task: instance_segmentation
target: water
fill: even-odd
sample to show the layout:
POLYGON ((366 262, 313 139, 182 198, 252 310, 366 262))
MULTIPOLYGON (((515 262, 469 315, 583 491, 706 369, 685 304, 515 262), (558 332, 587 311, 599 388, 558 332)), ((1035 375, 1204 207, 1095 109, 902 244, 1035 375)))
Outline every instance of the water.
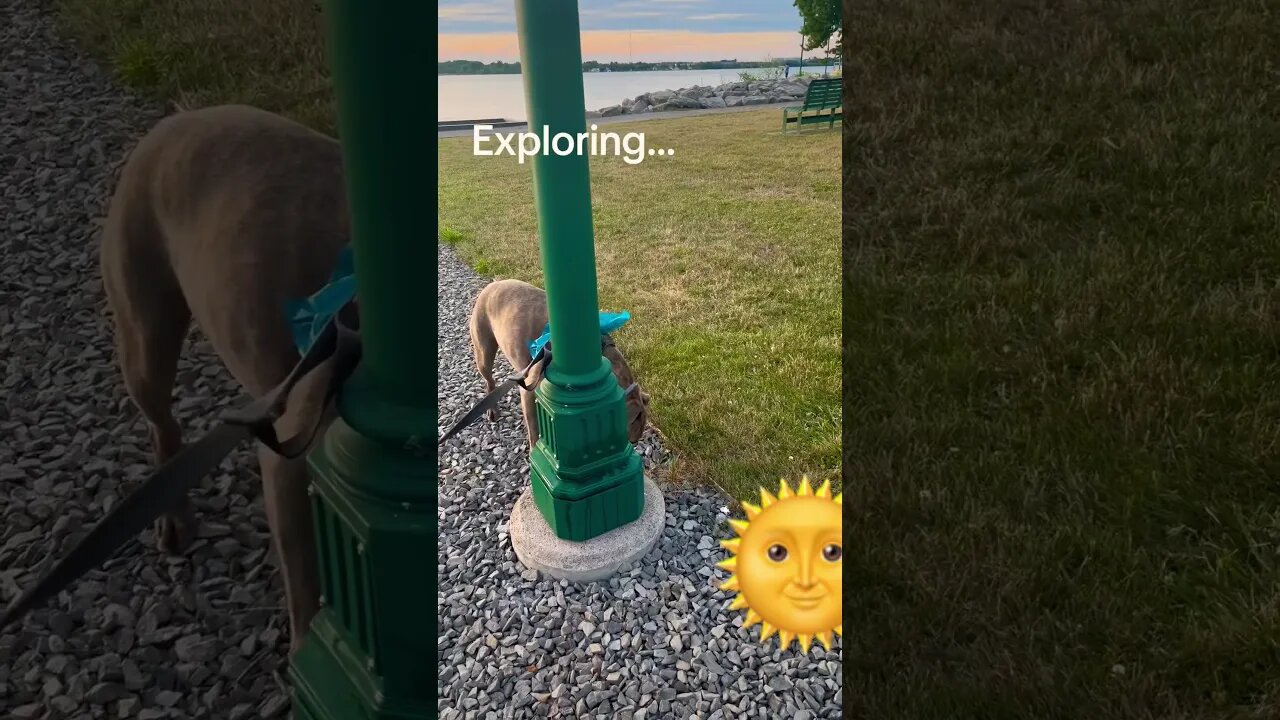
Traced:
MULTIPOLYGON (((522 75, 438 75, 438 120, 458 120, 488 118, 505 118, 511 120, 526 120, 522 75)), ((583 73, 586 110, 596 110, 645 93, 661 90, 675 90, 695 85, 712 86, 740 80, 740 72, 760 72, 764 69, 741 70, 697 70, 583 73)))

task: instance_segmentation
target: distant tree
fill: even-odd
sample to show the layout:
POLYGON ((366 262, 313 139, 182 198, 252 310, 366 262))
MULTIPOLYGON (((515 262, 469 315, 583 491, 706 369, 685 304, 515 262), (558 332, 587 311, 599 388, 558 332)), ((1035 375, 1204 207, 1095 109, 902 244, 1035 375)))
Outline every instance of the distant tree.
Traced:
POLYGON ((810 50, 827 47, 829 42, 835 37, 835 43, 830 49, 830 55, 839 56, 842 41, 840 37, 841 17, 840 0, 794 0, 794 4, 802 15, 803 23, 800 31, 805 41, 804 48, 810 50))

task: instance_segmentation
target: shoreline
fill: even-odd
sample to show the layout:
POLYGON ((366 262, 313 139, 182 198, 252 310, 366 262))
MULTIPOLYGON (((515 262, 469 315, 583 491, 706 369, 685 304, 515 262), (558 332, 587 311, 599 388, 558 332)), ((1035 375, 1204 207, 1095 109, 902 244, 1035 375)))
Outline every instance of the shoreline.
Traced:
MULTIPOLYGON (((759 105, 681 110, 619 115, 601 117, 588 112, 587 117, 587 130, 591 125, 604 126, 620 123, 714 115, 766 109, 771 105, 789 102, 789 99, 776 102, 759 105)), ((454 130, 438 131, 438 138, 468 137, 474 133, 472 128, 454 130)), ((493 133, 517 133, 528 129, 528 121, 518 121, 515 125, 494 129, 493 133)))
POLYGON ((801 76, 794 78, 783 78, 733 81, 714 86, 696 85, 676 90, 660 90, 625 99, 620 103, 599 109, 600 116, 637 115, 657 112, 722 108, 802 101, 810 83, 818 76, 801 76))

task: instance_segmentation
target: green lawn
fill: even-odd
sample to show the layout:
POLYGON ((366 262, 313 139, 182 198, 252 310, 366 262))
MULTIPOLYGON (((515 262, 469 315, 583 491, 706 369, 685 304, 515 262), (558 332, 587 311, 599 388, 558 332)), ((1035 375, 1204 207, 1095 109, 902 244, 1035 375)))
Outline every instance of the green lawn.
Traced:
MULTIPOLYGON (((717 483, 739 498, 759 485, 804 473, 840 481, 839 394, 839 133, 829 131, 784 138, 778 132, 781 111, 775 107, 757 112, 635 125, 647 134, 649 147, 674 147, 678 155, 629 166, 614 157, 592 161, 593 191, 602 304, 631 311, 635 320, 618 334, 618 341, 652 398, 654 420, 680 458, 673 479, 717 483)), ((275 111, 331 134, 335 131, 334 105, 325 64, 322 17, 314 0, 55 0, 62 28, 110 66, 124 84, 181 108, 235 102, 275 111)), ((530 169, 511 158, 472 157, 466 138, 441 142, 439 216, 442 235, 481 271, 539 282, 530 169)))
POLYGON ((1273 3, 1219 1, 898 3, 844 4, 851 56, 846 75, 856 111, 846 115, 844 249, 844 458, 851 499, 847 547, 846 718, 1280 718, 1280 320, 1280 58, 1280 30, 1273 3))
MULTIPOLYGON (((779 108, 751 112, 603 126, 601 130, 644 133, 647 147, 674 148, 674 158, 653 157, 635 166, 617 157, 597 157, 590 161, 601 307, 630 310, 635 320, 616 336, 641 382, 653 396, 654 421, 680 456, 676 478, 714 482, 741 499, 761 484, 776 486, 779 477, 807 474, 839 480, 840 263, 839 254, 839 134, 828 130, 781 136, 779 108)), ((438 214, 443 236, 482 272, 541 284, 530 164, 518 165, 514 157, 475 157, 470 136, 440 141, 438 214)))

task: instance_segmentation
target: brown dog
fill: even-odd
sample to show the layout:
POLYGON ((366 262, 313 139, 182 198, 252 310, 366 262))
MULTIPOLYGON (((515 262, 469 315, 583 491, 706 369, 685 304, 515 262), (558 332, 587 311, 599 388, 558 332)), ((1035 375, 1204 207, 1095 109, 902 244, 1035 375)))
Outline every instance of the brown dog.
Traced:
MULTIPOLYGON (((495 386, 492 370, 496 350, 500 349, 515 370, 523 370, 532 361, 528 345, 542 334, 549 319, 545 291, 513 278, 491 282, 477 296, 470 318, 469 327, 476 365, 488 391, 492 391, 495 386)), ((633 444, 640 439, 646 427, 649 398, 637 385, 627 395, 628 437, 633 444)), ((623 355, 610 341, 603 345, 602 352, 611 364, 614 375, 623 388, 632 388, 634 377, 623 355)), ((538 437, 534 392, 521 390, 521 405, 530 449, 536 444, 538 437)), ((542 379, 539 367, 530 373, 528 385, 535 386, 542 379)), ((490 410, 489 419, 497 419, 497 410, 490 410)))
MULTIPOLYGON (((349 234, 340 146, 335 140, 271 113, 243 106, 221 106, 178 114, 162 120, 130 153, 111 203, 101 250, 101 267, 108 303, 114 318, 117 353, 127 391, 148 422, 157 463, 164 463, 182 448, 182 433, 169 408, 179 357, 193 317, 231 374, 252 396, 259 397, 283 380, 299 359, 284 313, 284 300, 309 296, 325 283, 349 234)), ((296 651, 318 607, 319 582, 307 488, 309 481, 304 459, 286 460, 259 446, 266 512, 283 578, 291 629, 291 651, 296 651)), ((294 389, 286 416, 276 425, 282 438, 316 419, 331 369, 325 364, 294 389)), ((197 522, 191 503, 185 501, 157 523, 158 545, 169 553, 182 553, 196 536, 197 522)))

